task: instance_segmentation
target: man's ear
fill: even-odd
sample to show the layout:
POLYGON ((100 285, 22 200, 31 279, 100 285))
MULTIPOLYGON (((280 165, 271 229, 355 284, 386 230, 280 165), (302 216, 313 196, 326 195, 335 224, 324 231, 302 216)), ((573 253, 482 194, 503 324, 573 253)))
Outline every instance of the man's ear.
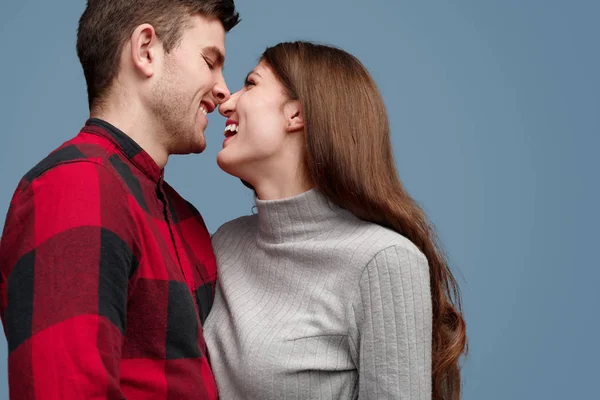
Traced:
POLYGON ((302 108, 300 102, 296 100, 292 100, 287 102, 284 106, 284 113, 286 120, 286 128, 287 132, 296 132, 304 130, 304 125, 302 108))
POLYGON ((137 72, 148 78, 152 77, 156 70, 156 60, 162 55, 163 51, 162 43, 159 41, 154 28, 152 25, 145 23, 137 27, 131 36, 131 45, 130 54, 133 65, 136 71, 137 72))

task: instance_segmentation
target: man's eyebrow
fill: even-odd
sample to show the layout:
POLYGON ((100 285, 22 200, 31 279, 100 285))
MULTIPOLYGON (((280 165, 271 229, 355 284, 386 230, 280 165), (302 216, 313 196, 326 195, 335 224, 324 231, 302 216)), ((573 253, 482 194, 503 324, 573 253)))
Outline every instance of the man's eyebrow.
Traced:
POLYGON ((221 51, 220 49, 215 46, 208 46, 203 49, 203 52, 207 53, 211 53, 215 58, 214 63, 219 66, 223 66, 225 62, 225 57, 221 51))

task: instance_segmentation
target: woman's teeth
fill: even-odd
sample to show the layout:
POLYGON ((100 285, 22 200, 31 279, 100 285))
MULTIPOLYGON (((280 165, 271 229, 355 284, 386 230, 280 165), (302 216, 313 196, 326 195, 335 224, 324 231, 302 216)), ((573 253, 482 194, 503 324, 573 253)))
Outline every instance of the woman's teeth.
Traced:
POLYGON ((225 133, 230 132, 234 134, 238 133, 238 125, 236 124, 231 124, 225 127, 225 133))
POLYGON ((202 106, 200 106, 200 110, 202 111, 204 115, 207 115, 208 113, 206 109, 202 106))

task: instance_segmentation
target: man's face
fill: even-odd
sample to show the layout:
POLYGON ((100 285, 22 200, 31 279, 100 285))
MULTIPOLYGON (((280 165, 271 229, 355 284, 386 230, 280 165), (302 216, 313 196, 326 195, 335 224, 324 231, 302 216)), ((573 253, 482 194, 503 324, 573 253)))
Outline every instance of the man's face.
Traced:
POLYGON ((230 94, 223 77, 223 66, 225 54, 225 31, 219 19, 197 15, 192 17, 184 29, 180 44, 165 55, 163 71, 152 89, 152 94, 149 100, 152 110, 161 124, 166 135, 164 142, 170 154, 202 153, 206 146, 204 131, 208 125, 207 113, 213 112, 216 106, 229 98, 230 94))

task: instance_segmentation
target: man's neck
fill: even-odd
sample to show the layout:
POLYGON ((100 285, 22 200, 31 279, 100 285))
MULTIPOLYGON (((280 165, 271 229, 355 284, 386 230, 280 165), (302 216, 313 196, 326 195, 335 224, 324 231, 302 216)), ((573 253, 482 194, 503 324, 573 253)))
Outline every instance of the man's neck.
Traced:
POLYGON ((104 120, 117 128, 123 132, 138 144, 156 163, 161 170, 166 166, 168 159, 168 152, 158 139, 159 135, 156 129, 157 124, 153 121, 152 117, 141 107, 129 102, 117 101, 112 100, 104 103, 102 107, 92 111, 90 117, 104 120))

